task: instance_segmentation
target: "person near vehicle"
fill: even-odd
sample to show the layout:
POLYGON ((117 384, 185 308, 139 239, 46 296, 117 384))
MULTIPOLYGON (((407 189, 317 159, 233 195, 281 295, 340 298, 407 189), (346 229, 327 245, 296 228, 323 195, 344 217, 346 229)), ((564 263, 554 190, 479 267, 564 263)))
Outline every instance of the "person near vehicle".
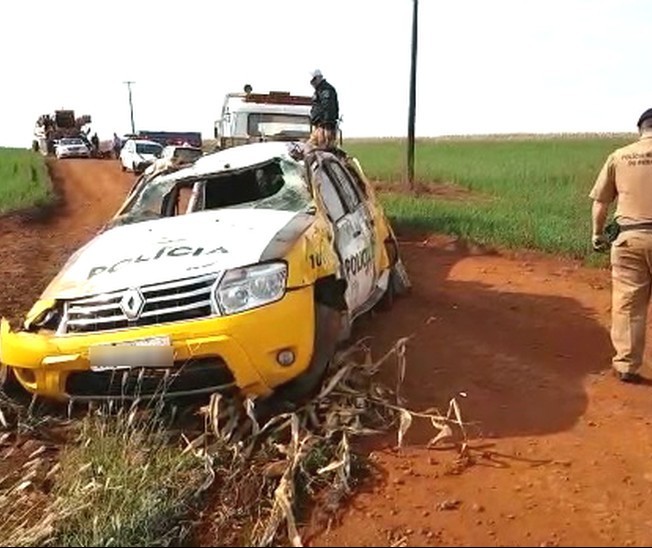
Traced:
POLYGON ((97 155, 99 152, 99 139, 97 133, 93 133, 92 137, 91 135, 92 152, 97 155))
POLYGON ((122 142, 119 136, 114 132, 113 137, 113 149, 115 158, 118 159, 120 155, 121 147, 122 149, 122 142))
POLYGON ((335 88, 324 77, 320 70, 316 70, 311 73, 311 84, 315 90, 312 99, 312 104, 310 117, 311 119, 312 130, 309 143, 318 148, 335 148, 337 129, 337 125, 339 117, 339 106, 337 93, 335 88))
POLYGON ((90 131, 85 132, 84 134, 83 130, 79 136, 79 137, 84 143, 88 149, 92 154, 93 150, 93 146, 90 136, 89 138, 90 131))
POLYGON ((652 107, 643 113, 638 120, 639 140, 610 154, 603 166, 589 195, 593 201, 592 212, 592 246, 595 251, 606 251, 611 242, 612 298, 612 316, 611 337, 615 352, 612 363, 616 375, 623 382, 638 383, 643 380, 638 371, 642 367, 645 344, 647 310, 650 301, 652 286, 652 107), (610 204, 617 200, 612 233, 608 241, 605 235, 605 225, 610 204))

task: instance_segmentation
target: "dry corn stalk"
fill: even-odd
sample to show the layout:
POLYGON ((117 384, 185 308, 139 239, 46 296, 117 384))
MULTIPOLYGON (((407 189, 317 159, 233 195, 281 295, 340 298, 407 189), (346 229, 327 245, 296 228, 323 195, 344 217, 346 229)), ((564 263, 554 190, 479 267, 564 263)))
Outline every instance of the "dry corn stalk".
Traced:
POLYGON ((246 399, 243 411, 238 405, 216 396, 205 410, 209 432, 229 442, 238 422, 243 420, 251 422, 250 435, 237 440, 239 456, 255 454, 254 446, 263 444, 274 453, 275 473, 267 475, 278 478, 266 520, 254 533, 252 542, 259 546, 268 546, 277 541, 281 525, 286 522, 288 539, 293 546, 302 546, 293 510, 298 476, 310 474, 320 479, 341 495, 351 493, 352 475, 350 438, 384 432, 398 425, 398 447, 402 446, 415 417, 428 419, 436 431, 431 444, 453 437, 456 427, 466 441, 466 434, 459 407, 455 399, 450 400, 448 413, 444 416, 435 409, 419 412, 408 409, 399 394, 407 373, 408 364, 406 355, 407 345, 412 337, 403 337, 377 361, 372 360, 370 350, 363 340, 337 355, 333 362, 330 374, 319 393, 313 400, 294 412, 277 415, 261 427, 256 421, 252 403, 246 399), (396 357, 397 377, 396 386, 393 390, 376 379, 376 375, 392 356, 396 357), (331 456, 328 463, 311 471, 307 463, 311 456, 326 447, 331 456), (275 471, 283 465, 282 473, 275 471), (287 443, 277 442, 287 438, 287 443))

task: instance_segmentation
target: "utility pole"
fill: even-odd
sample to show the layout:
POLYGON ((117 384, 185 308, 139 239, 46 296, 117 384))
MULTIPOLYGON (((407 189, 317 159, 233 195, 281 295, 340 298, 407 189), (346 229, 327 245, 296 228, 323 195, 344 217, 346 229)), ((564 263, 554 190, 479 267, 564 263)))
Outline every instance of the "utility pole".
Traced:
POLYGON ((131 85, 136 82, 132 81, 125 81, 124 84, 126 84, 128 88, 129 102, 130 109, 131 129, 131 133, 135 135, 135 129, 133 109, 132 94, 131 85))
POLYGON ((410 91, 409 100, 408 127, 407 172, 407 180, 410 191, 414 189, 414 160, 415 138, 416 93, 417 46, 418 28, 418 0, 413 0, 412 38, 411 57, 410 91))

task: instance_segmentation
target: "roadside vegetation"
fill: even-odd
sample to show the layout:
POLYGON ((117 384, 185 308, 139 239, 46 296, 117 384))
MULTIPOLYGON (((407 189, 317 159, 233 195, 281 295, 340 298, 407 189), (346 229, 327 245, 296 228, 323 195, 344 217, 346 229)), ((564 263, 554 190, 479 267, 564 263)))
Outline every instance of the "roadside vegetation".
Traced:
POLYGON ((399 448, 414 421, 427 421, 433 426, 432 446, 441 442, 457 444, 462 459, 467 449, 466 428, 455 400, 450 400, 446 414, 432 408, 422 412, 407 409, 400 392, 407 367, 405 354, 408 338, 402 338, 381 359, 373 360, 368 347, 361 342, 338 355, 320 393, 312 401, 263 421, 254 411, 253 403, 214 395, 205 407, 183 410, 158 402, 146 407, 139 403, 121 409, 118 402, 71 415, 16 405, 0 393, 0 513, 0 545, 25 546, 242 546, 299 545, 310 522, 313 533, 337 519, 346 501, 373 469, 354 449, 355 439, 396 429, 399 448), (380 378, 395 379, 392 389, 380 378), (319 525, 309 518, 319 515, 319 525), (11 456, 10 466, 1 466, 11 456))
POLYGON ((65 412, 50 412, 11 405, 11 399, 2 396, 4 433, 0 447, 5 446, 3 460, 11 457, 11 465, 0 476, 0 510, 4 517, 0 526, 0 544, 10 546, 159 546, 182 542, 188 533, 187 518, 196 504, 208 474, 204 462, 191 452, 185 451, 179 434, 167 429, 165 416, 155 409, 103 406, 73 420, 65 417, 65 412))
POLYGON ((30 150, 24 149, 0 148, 0 215, 9 212, 34 207, 41 207, 46 205, 53 199, 53 192, 45 160, 43 156, 30 150))
POLYGON ((344 147, 359 159, 369 179, 385 182, 381 197, 389 215, 400 226, 456 235, 481 243, 513 248, 527 248, 595 261, 590 249, 590 201, 587 196, 603 163, 610 152, 636 139, 635 135, 562 135, 558 136, 419 139, 416 146, 416 180, 427 188, 444 184, 467 191, 463 196, 422 192, 419 196, 404 195, 405 141, 396 139, 349 140, 344 147))

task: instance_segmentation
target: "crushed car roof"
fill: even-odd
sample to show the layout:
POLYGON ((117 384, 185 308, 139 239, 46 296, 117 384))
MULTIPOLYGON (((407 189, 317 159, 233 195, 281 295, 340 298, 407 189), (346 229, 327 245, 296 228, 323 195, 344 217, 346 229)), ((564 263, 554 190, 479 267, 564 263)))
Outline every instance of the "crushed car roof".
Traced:
POLYGON ((224 171, 236 170, 259 164, 275 158, 280 158, 296 162, 304 143, 296 142, 264 142, 237 146, 205 155, 197 160, 191 165, 169 174, 163 175, 159 180, 171 178, 181 178, 208 175, 224 171))

